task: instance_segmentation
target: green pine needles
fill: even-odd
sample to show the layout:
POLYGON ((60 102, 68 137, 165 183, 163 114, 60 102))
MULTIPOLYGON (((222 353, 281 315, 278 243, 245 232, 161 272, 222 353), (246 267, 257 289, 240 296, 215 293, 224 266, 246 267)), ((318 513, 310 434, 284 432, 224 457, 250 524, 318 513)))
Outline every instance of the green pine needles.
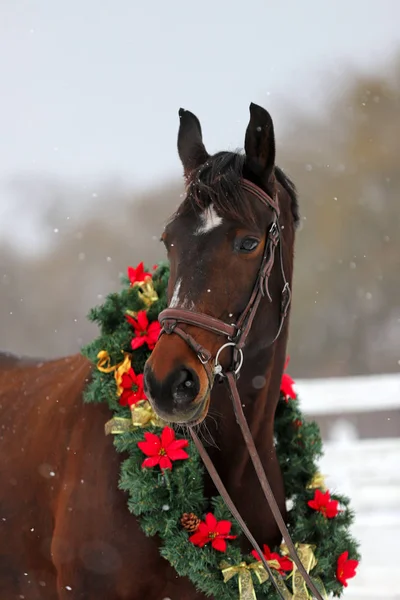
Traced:
MULTIPOLYGON (((220 566, 221 560, 235 566, 244 561, 249 564, 256 562, 252 555, 242 556, 240 548, 240 529, 232 518, 221 497, 204 498, 204 469, 196 449, 190 439, 186 449, 190 459, 174 462, 172 470, 161 471, 159 467, 142 469, 144 455, 137 445, 143 439, 146 431, 161 435, 162 427, 136 427, 114 437, 116 451, 127 453, 129 457, 122 462, 119 488, 128 494, 128 509, 137 516, 146 535, 160 537, 160 554, 170 562, 180 576, 188 576, 199 591, 218 600, 239 600, 237 575, 224 583, 220 566), (206 512, 212 512, 218 520, 225 519, 233 521, 231 533, 239 537, 228 541, 226 553, 218 552, 208 544, 201 549, 188 541, 190 534, 181 526, 182 513, 193 513, 203 520, 206 512)), ((339 596, 343 590, 343 585, 337 578, 338 558, 347 551, 349 559, 359 560, 358 545, 349 532, 354 515, 349 507, 349 499, 341 495, 331 493, 331 499, 339 502, 339 513, 331 519, 307 505, 314 497, 318 470, 317 461, 322 454, 322 444, 317 424, 305 422, 297 399, 286 399, 282 393, 276 413, 275 424, 276 449, 284 480, 287 499, 291 500, 292 506, 288 513, 288 527, 294 543, 312 545, 317 564, 310 572, 311 577, 321 581, 327 593, 339 596)), ((96 366, 98 362, 98 352, 107 351, 111 366, 123 362, 124 353, 129 353, 132 367, 136 374, 140 374, 150 353, 146 343, 133 351, 130 345, 135 332, 125 316, 145 309, 149 323, 157 320, 158 314, 165 307, 169 269, 168 264, 160 264, 152 275, 152 283, 158 298, 146 302, 140 282, 133 282, 124 276, 122 291, 110 294, 102 305, 91 310, 88 318, 99 325, 101 334, 81 351, 96 366)), ((106 402, 115 417, 132 418, 129 406, 120 406, 115 372, 103 372, 95 368, 92 379, 85 392, 85 402, 106 402)), ((253 582, 257 600, 278 600, 277 594, 269 579, 261 584, 253 576, 253 582)), ((285 584, 292 594, 292 578, 289 571, 284 577, 285 584)), ((181 440, 185 436, 179 430, 175 437, 181 440)), ((279 552, 279 547, 271 550, 279 552)))

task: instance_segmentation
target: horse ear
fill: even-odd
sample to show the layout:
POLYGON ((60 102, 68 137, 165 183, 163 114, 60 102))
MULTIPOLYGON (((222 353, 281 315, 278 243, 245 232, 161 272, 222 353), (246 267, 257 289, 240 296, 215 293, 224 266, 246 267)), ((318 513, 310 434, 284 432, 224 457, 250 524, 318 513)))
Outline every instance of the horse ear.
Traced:
POLYGON ((250 171, 251 171, 265 183, 268 183, 274 167, 275 161, 275 143, 273 123, 270 114, 264 108, 252 103, 250 105, 250 120, 246 131, 245 140, 246 164, 250 171))
POLYGON ((184 174, 187 179, 190 176, 191 172, 206 162, 209 156, 203 143, 200 123, 197 117, 192 113, 184 109, 180 108, 179 112, 180 124, 178 135, 178 151, 184 170, 184 174))

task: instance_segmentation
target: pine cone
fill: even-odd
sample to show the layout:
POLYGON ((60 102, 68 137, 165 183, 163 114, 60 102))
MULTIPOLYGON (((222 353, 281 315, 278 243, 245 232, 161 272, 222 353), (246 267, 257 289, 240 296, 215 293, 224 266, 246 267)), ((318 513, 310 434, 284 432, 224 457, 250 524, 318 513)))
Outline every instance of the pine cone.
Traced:
POLYGON ((190 533, 194 533, 198 528, 201 521, 194 513, 184 513, 182 516, 180 521, 183 528, 190 533))

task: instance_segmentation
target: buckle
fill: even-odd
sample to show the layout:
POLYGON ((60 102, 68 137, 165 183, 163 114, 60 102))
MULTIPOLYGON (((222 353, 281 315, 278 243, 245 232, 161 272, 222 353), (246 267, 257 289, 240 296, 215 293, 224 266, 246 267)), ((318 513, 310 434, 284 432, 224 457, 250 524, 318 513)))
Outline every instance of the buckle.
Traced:
POLYGON ((210 353, 208 351, 204 350, 205 351, 199 351, 197 354, 198 357, 201 363, 204 365, 208 363, 211 357, 210 353))
POLYGON ((229 342, 231 342, 235 344, 235 346, 238 342, 241 336, 242 332, 242 330, 238 328, 234 336, 228 337, 229 342))
POLYGON ((272 243, 276 246, 278 245, 279 241, 280 234, 279 231, 276 221, 274 221, 271 226, 268 233, 268 236, 272 243))

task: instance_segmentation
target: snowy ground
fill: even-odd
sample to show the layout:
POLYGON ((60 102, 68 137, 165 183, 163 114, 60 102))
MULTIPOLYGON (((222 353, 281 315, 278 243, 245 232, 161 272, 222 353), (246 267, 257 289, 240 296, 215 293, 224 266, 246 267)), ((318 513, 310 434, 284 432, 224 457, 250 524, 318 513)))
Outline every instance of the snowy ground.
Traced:
POLYGON ((397 437, 374 439, 357 439, 357 429, 346 421, 346 412, 368 413, 374 420, 374 412, 383 408, 394 412, 400 409, 400 375, 374 377, 305 381, 298 382, 297 388, 304 413, 316 415, 340 415, 340 421, 331 432, 329 442, 325 441, 325 455, 322 460, 320 470, 326 477, 327 486, 331 489, 348 495, 356 512, 356 520, 352 531, 361 543, 362 560, 356 577, 349 581, 349 585, 343 596, 344 600, 400 600, 400 569, 398 555, 400 540, 400 430, 397 437))
POLYGON ((398 548, 400 541, 400 439, 386 439, 382 440, 337 441, 325 443, 325 455, 321 462, 321 472, 326 475, 328 487, 349 495, 356 513, 356 519, 353 532, 361 544, 362 559, 356 578, 349 581, 349 586, 343 597, 347 600, 377 600, 381 598, 387 600, 400 600, 400 567, 398 563, 398 548))
POLYGON ((394 410, 400 407, 400 374, 390 374, 324 379, 302 380, 296 381, 296 390, 299 396, 303 409, 309 414, 322 415, 339 413, 343 415, 352 412, 372 412, 385 409, 394 410))

